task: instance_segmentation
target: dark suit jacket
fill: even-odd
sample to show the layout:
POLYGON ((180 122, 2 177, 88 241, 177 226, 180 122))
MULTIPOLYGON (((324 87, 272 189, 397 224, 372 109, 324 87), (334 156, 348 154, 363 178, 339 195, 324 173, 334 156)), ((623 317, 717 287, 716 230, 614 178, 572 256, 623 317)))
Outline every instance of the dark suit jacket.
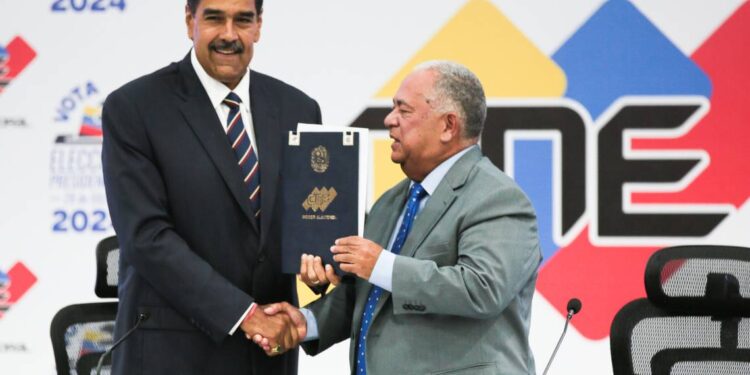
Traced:
POLYGON ((103 169, 109 209, 121 247, 119 286, 120 303, 116 326, 116 337, 120 337, 133 326, 139 313, 146 312, 149 317, 134 334, 114 352, 114 374, 296 374, 297 352, 270 359, 251 342, 245 339, 240 328, 232 337, 227 334, 252 302, 296 301, 294 276, 280 274, 279 213, 276 212, 283 136, 300 122, 321 123, 320 109, 316 102, 300 91, 278 80, 253 71, 250 80, 251 110, 259 152, 261 180, 261 225, 253 221, 236 158, 208 97, 193 69, 189 54, 182 61, 130 82, 109 95, 103 108, 103 169))

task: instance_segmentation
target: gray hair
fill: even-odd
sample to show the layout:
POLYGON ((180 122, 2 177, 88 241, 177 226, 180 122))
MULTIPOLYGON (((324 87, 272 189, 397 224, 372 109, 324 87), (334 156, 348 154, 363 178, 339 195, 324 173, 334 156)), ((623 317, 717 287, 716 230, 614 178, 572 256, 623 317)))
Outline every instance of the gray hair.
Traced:
POLYGON ((464 126, 463 137, 467 139, 477 138, 482 132, 487 113, 486 98, 481 83, 474 73, 464 66, 454 62, 437 60, 423 63, 415 67, 414 71, 433 71, 438 74, 429 99, 434 109, 443 113, 455 110, 464 126))

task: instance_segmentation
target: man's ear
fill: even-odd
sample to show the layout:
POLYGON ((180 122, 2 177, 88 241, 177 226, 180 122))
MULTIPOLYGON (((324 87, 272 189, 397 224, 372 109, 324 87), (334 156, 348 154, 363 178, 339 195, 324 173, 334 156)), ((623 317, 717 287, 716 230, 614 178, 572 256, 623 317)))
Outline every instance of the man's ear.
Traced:
POLYGON ((262 27, 262 20, 263 22, 262 14, 258 14, 257 19, 258 27, 257 32, 255 36, 254 41, 256 44, 259 40, 261 35, 262 27))
POLYGON ((186 5, 185 8, 185 20, 189 39, 193 40, 193 34, 195 18, 188 5, 186 5))
POLYGON ((451 142, 451 141, 460 137, 460 122, 458 117, 455 112, 449 112, 443 115, 443 128, 440 136, 440 140, 445 143, 451 142))

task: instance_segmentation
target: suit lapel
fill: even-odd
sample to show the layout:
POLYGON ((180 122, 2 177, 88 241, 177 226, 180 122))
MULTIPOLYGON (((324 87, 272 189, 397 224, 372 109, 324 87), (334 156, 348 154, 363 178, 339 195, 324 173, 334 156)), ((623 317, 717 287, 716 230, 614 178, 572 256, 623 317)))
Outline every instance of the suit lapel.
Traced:
POLYGON ((192 67, 190 60, 190 54, 179 64, 184 85, 182 94, 184 101, 180 104, 180 109, 185 120, 189 125, 219 171, 221 176, 242 210, 249 219, 256 231, 258 230, 257 223, 249 205, 246 191, 236 157, 232 151, 227 137, 223 130, 223 126, 217 117, 208 97, 192 67))
POLYGON ((260 240, 261 248, 264 248, 272 221, 273 210, 279 180, 280 160, 282 153, 282 137, 279 132, 281 128, 278 123, 278 109, 272 97, 265 89, 263 77, 251 71, 250 80, 250 100, 254 131, 258 148, 261 183, 261 235, 260 240))
MULTIPOLYGON (((467 181, 469 173, 481 158, 481 153, 477 147, 470 150, 457 161, 447 173, 425 205, 423 209, 419 212, 403 246, 400 255, 403 256, 412 257, 437 223, 444 215, 457 197, 458 191, 467 181)), ((390 292, 383 291, 373 314, 373 321, 390 297, 390 292)), ((393 223, 387 235, 388 237, 393 232, 393 223)), ((398 216, 403 207, 395 210, 398 216)), ((402 205, 406 198, 405 193, 402 205)), ((362 305, 366 302, 362 300, 362 305)))
POLYGON ((412 257, 416 250, 426 238, 438 221, 445 213, 456 198, 456 194, 451 187, 441 183, 430 198, 423 209, 418 214, 411 230, 402 248, 401 255, 408 257, 412 257))
POLYGON ((454 164, 444 177, 422 210, 417 216, 415 220, 414 225, 405 242, 401 252, 402 256, 412 257, 416 251, 426 238, 457 197, 458 191, 466 182, 470 172, 481 158, 481 153, 477 146, 468 151, 454 164))

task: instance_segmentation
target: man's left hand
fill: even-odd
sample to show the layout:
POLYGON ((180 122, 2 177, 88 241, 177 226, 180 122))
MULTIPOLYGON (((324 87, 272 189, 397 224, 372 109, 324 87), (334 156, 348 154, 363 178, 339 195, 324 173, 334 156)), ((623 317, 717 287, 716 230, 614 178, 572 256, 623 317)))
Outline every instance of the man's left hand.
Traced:
POLYGON ((380 254, 383 249, 377 244, 364 238, 357 236, 351 236, 340 238, 335 241, 335 245, 330 248, 334 254, 333 259, 340 264, 340 268, 344 271, 352 273, 365 280, 369 280, 370 276, 380 254))

